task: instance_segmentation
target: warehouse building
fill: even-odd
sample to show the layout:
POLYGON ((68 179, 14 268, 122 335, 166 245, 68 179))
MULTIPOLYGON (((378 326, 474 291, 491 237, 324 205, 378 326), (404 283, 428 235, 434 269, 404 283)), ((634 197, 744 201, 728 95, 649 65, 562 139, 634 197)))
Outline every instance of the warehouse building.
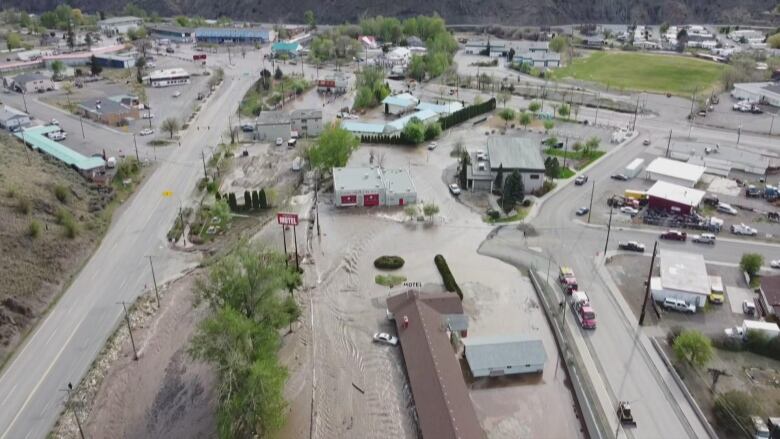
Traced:
POLYGON ((536 51, 532 52, 516 53, 512 61, 517 63, 528 64, 534 67, 545 69, 546 68, 555 68, 560 67, 561 62, 561 58, 560 54, 554 52, 540 51, 536 51))
POLYGON ((20 129, 31 125, 31 117, 27 114, 21 111, 3 104, 0 108, 0 128, 6 130, 14 132, 20 129))
POLYGON ((263 111, 257 118, 255 122, 255 135, 257 140, 273 142, 280 137, 284 142, 291 137, 291 119, 288 113, 281 111, 263 111))
POLYGON ((265 44, 274 41, 276 36, 275 31, 263 28, 197 28, 194 32, 196 41, 200 43, 221 44, 225 43, 230 44, 265 44))
POLYGON ((651 293, 654 301, 661 302, 668 298, 682 300, 689 304, 694 304, 698 307, 704 307, 711 290, 710 278, 707 272, 704 257, 700 254, 691 253, 662 249, 660 253, 660 276, 651 278, 651 293))
POLYGON ((156 25, 148 27, 151 37, 157 39, 166 39, 170 41, 181 43, 190 43, 194 41, 193 30, 194 29, 175 26, 166 25, 156 25))
POLYGON ((400 94, 388 96, 381 102, 384 106, 384 114, 400 115, 408 112, 414 110, 416 106, 420 103, 419 99, 408 93, 404 93, 400 94))
POLYGON ((447 101, 440 103, 420 102, 416 107, 417 110, 429 110, 434 112, 441 116, 445 116, 453 113, 462 109, 463 109, 463 103, 456 101, 447 101))
POLYGON ((470 337, 463 340, 465 355, 473 378, 488 377, 494 377, 517 374, 542 373, 546 359, 546 353, 542 341, 538 339, 530 339, 521 335, 506 335, 500 336, 470 337))
POLYGON ((751 102, 780 107, 780 83, 772 82, 757 82, 753 83, 740 83, 734 84, 734 88, 731 92, 731 96, 740 100, 746 100, 751 102))
POLYGON ((152 87, 162 87, 182 85, 190 84, 191 80, 190 74, 185 70, 181 68, 173 68, 169 69, 155 70, 143 79, 152 87))
POLYGON ((330 93, 341 94, 346 93, 348 86, 348 76, 341 72, 335 72, 331 75, 329 75, 322 79, 317 80, 317 90, 321 93, 330 93))
POLYGON ((335 205, 339 207, 347 207, 402 206, 417 203, 417 193, 412 179, 408 171, 397 169, 383 169, 376 167, 369 168, 333 168, 334 193, 335 205))
POLYGON ((322 111, 318 109, 301 109, 297 110, 293 110, 290 114, 291 129, 299 134, 297 136, 304 137, 308 137, 317 136, 322 133, 323 129, 322 116, 322 111))
POLYGON ((701 178, 705 171, 705 167, 659 157, 652 161, 645 169, 645 178, 656 181, 661 180, 680 185, 692 188, 701 178))
POLYGON ((97 64, 103 67, 110 68, 115 68, 122 69, 135 67, 136 58, 136 54, 103 54, 101 55, 96 55, 95 58, 97 64))
POLYGON ((132 16, 124 16, 120 17, 114 17, 98 21, 97 23, 101 31, 109 35, 121 34, 126 33, 131 29, 135 29, 143 25, 143 20, 140 18, 132 16))
POLYGON ((647 192, 649 208, 664 211, 687 215, 692 214, 700 204, 705 196, 705 192, 700 190, 678 185, 664 181, 657 181, 647 192))
POLYGON ((346 130, 357 136, 372 136, 385 134, 386 124, 382 123, 375 123, 363 122, 352 120, 344 120, 340 122, 340 127, 346 130))
POLYGON ((415 291, 407 291, 387 298, 387 313, 394 319, 416 412, 420 434, 423 439, 482 439, 486 437, 478 418, 463 377, 461 369, 450 339, 451 334, 458 330, 450 326, 447 316, 464 314, 460 299, 456 294, 446 292, 426 293, 415 291))

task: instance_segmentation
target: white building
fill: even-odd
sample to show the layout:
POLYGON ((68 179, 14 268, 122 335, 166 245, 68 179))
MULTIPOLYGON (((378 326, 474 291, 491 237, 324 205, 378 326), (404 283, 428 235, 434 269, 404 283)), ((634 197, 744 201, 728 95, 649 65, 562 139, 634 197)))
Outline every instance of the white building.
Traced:
POLYGON ((190 75, 187 71, 181 68, 174 68, 170 69, 155 70, 147 76, 143 80, 153 87, 162 87, 182 85, 190 84, 191 80, 190 75))
POLYGON ((711 291, 710 279, 706 269, 704 257, 700 254, 691 253, 662 249, 660 253, 660 277, 651 277, 651 293, 655 301, 662 301, 668 298, 682 300, 689 304, 694 304, 698 307, 702 307, 706 304, 707 298, 711 291))
POLYGON ((397 47, 389 51, 385 56, 385 60, 391 65, 407 65, 411 58, 411 52, 409 48, 403 47, 397 47))
POLYGON ((419 99, 408 93, 402 93, 400 94, 387 96, 382 102, 384 106, 384 113, 386 114, 399 115, 413 110, 419 103, 419 99))
POLYGON ((770 105, 776 107, 780 107, 780 84, 769 82, 757 82, 753 83, 740 83, 734 84, 734 88, 731 92, 731 96, 740 100, 747 100, 751 102, 770 105))
POLYGON ((0 128, 13 132, 31 125, 31 117, 27 114, 21 111, 3 104, 0 108, 0 128))
POLYGON ((763 43, 766 37, 763 32, 751 29, 742 29, 733 31, 727 36, 735 42, 740 42, 744 39, 750 45, 763 43))
POLYGON ((704 166, 699 166, 659 157, 652 161, 645 170, 645 178, 656 181, 661 180, 691 188, 700 180, 705 170, 704 166))
POLYGON ((99 21, 97 23, 101 30, 109 35, 126 33, 131 29, 135 29, 139 27, 143 24, 143 19, 131 16, 125 16, 123 17, 114 17, 99 21))
POLYGON ((347 207, 402 206, 417 203, 416 189, 408 171, 399 169, 384 169, 376 167, 369 168, 333 168, 334 202, 337 207, 347 207))

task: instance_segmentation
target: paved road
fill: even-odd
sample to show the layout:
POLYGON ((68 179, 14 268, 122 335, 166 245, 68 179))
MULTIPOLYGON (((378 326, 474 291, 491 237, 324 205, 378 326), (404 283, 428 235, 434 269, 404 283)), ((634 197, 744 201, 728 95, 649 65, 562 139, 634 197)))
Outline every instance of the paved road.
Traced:
MULTIPOLYGON (((64 397, 62 390, 68 382, 78 383, 121 317, 122 309, 118 301, 132 302, 146 284, 152 285, 147 255, 154 255, 158 280, 170 278, 187 266, 187 261, 169 251, 165 236, 179 208, 179 200, 186 200, 202 172, 201 151, 219 140, 219 130, 197 131, 193 129, 182 134, 182 147, 170 152, 176 156, 161 160, 156 170, 128 203, 122 214, 117 218, 95 253, 48 315, 38 326, 0 376, 0 438, 44 438, 60 411, 64 397), (174 198, 162 198, 162 190, 172 190, 174 198)), ((224 119, 224 115, 234 112, 238 101, 251 83, 251 77, 240 75, 241 71, 252 72, 250 62, 226 70, 226 80, 198 118, 202 124, 224 119)), ((50 117, 46 109, 35 106, 29 111, 50 117)), ((111 133, 97 128, 95 133, 111 138, 111 133)), ((65 124, 73 124, 66 117, 56 116, 65 124)))

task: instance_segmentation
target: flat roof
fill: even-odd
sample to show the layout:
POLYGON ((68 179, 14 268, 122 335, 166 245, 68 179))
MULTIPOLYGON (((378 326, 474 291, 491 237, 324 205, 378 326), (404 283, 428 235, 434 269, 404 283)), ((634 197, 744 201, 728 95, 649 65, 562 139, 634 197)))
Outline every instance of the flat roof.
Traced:
POLYGON ((334 190, 343 191, 369 190, 374 189, 384 189, 384 185, 379 167, 367 168, 348 168, 333 168, 332 173, 333 174, 334 190))
POLYGON ((194 30, 196 38, 203 37, 235 38, 268 38, 270 31, 264 28, 217 28, 201 27, 194 30))
POLYGON ((671 289, 689 293, 704 295, 709 295, 711 290, 709 276, 707 272, 704 258, 702 254, 684 252, 665 249, 660 249, 660 270, 661 284, 664 289, 671 289))
POLYGON ((78 106, 90 112, 102 115, 107 114, 121 114, 129 112, 129 108, 107 97, 102 97, 98 98, 92 98, 82 101, 78 106), (96 108, 100 100, 100 108, 96 108))
POLYGON ((165 79, 174 77, 191 76, 185 69, 181 68, 172 68, 170 69, 160 69, 150 72, 149 76, 150 80, 154 80, 165 79))
POLYGON ((740 83, 734 84, 734 89, 742 89, 749 92, 756 94, 770 96, 776 99, 780 99, 780 86, 773 82, 756 82, 752 83, 740 83))
POLYGON ((256 120, 256 125, 273 125, 290 124, 290 116, 287 112, 281 111, 262 111, 258 116, 256 120))
POLYGON ((378 123, 370 123, 362 122, 351 120, 343 120, 340 124, 341 127, 346 130, 355 133, 373 133, 380 134, 384 132, 386 125, 378 123))
POLYGON ((529 338, 520 334, 511 334, 509 335, 502 335, 475 337, 470 336, 462 340, 466 348, 465 352, 469 367, 473 370, 477 369, 502 368, 510 365, 543 364, 547 359, 542 340, 529 338))
POLYGON ((542 51, 529 51, 514 55, 516 58, 530 59, 537 61, 554 60, 561 61, 561 55, 555 52, 542 51))
POLYGON ((50 80, 51 78, 45 76, 37 72, 29 73, 20 74, 12 78, 15 83, 21 84, 32 81, 43 80, 50 80))
POLYGON ((527 138, 511 136, 490 136, 487 140, 487 154, 491 169, 496 169, 503 165, 503 170, 541 171, 545 170, 544 162, 542 158, 538 143, 527 138))
POLYGON ((479 422, 452 345, 441 319, 442 314, 463 313, 459 297, 452 293, 440 293, 428 294, 408 291, 387 298, 388 310, 394 314, 397 331, 400 342, 420 430, 423 438, 428 439, 446 438, 450 439, 482 439, 486 437, 479 422), (408 319, 408 326, 404 328, 404 318, 408 319))
POLYGON ((98 25, 102 25, 119 24, 129 22, 138 21, 142 21, 142 19, 138 17, 132 16, 121 16, 119 17, 114 17, 101 20, 97 22, 98 25))
POLYGON ((402 130, 412 118, 416 118, 424 122, 428 121, 434 118, 438 118, 438 114, 436 112, 429 110, 420 110, 413 113, 407 115, 385 125, 396 131, 402 130))
POLYGON ((178 33, 183 34, 191 34, 194 30, 191 28, 179 27, 179 26, 163 24, 158 24, 156 25, 151 25, 147 27, 152 33, 157 32, 178 33))
POLYGON ((453 113, 462 109, 464 105, 460 102, 456 101, 452 101, 450 102, 446 102, 442 104, 438 104, 427 102, 420 102, 416 107, 417 110, 429 110, 441 115, 442 114, 446 115, 453 113))
POLYGON ((713 144, 706 144, 690 142, 679 142, 671 146, 671 152, 673 156, 685 160, 690 164, 703 164, 705 171, 710 167, 723 168, 724 162, 728 163, 730 168, 734 168, 753 173, 764 174, 770 164, 770 159, 762 154, 738 148, 733 144, 721 143, 716 149, 716 153, 706 154, 705 148, 713 148, 713 144))
POLYGON ((322 111, 318 109, 297 109, 290 112, 290 117, 294 119, 300 119, 307 118, 305 119, 314 118, 322 118, 322 111))
POLYGON ((654 197, 663 199, 689 206, 698 206, 701 202, 706 193, 703 191, 659 180, 646 192, 649 197, 654 197))
POLYGON ((384 169, 380 171, 385 182, 385 186, 388 193, 401 194, 416 193, 416 189, 414 183, 408 170, 398 169, 384 169))
POLYGON ((30 145, 35 149, 39 149, 63 162, 69 166, 73 166, 82 171, 86 171, 105 166, 105 161, 99 157, 87 157, 65 146, 46 137, 46 134, 51 132, 60 131, 60 128, 56 126, 35 126, 37 127, 28 128, 14 134, 16 137, 30 145))
POLYGON ((406 107, 408 107, 419 104, 419 100, 412 95, 408 93, 403 93, 396 95, 391 95, 382 100, 382 104, 392 105, 406 107))
POLYGON ((694 184, 700 180, 704 172, 705 168, 703 167, 661 157, 655 159, 646 167, 645 171, 648 173, 663 175, 691 182, 694 184))

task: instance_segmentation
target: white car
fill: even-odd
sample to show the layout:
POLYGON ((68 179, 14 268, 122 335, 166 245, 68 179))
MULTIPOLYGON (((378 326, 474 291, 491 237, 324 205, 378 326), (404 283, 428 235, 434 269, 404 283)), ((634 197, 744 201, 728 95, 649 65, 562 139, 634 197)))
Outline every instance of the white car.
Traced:
POLYGON ((172 97, 177 98, 181 96, 181 92, 179 91, 175 91, 177 92, 173 93, 172 97))
POLYGON ((58 120, 56 119, 51 119, 51 122, 50 120, 49 125, 58 126, 60 126, 60 124, 58 120))
POLYGON ((449 189, 452 194, 457 196, 458 195, 461 193, 461 190, 458 184, 457 184, 454 183, 449 185, 449 189))
POLYGON ((428 146, 428 150, 434 150, 438 146, 437 142, 431 142, 428 146))
POLYGON ((631 216, 638 214, 639 210, 635 208, 630 206, 625 206, 620 209, 620 211, 623 213, 627 214, 631 216))
POLYGON ((386 344, 393 346, 398 345, 398 338, 387 333, 375 333, 373 336, 374 343, 375 342, 386 344))
POLYGON ((154 118, 154 114, 150 112, 146 112, 142 114, 142 118, 145 119, 152 119, 154 118))
POLYGON ((731 233, 738 235, 757 236, 757 229, 753 228, 742 223, 743 224, 735 224, 730 227, 731 233))
POLYGON ((773 260, 770 262, 770 266, 771 268, 780 269, 780 260, 773 260))
POLYGON ((142 129, 139 133, 139 135, 144 136, 151 135, 155 132, 153 130, 149 128, 144 128, 146 129, 142 129))
POLYGON ((719 203, 717 207, 717 211, 720 212, 732 215, 737 215, 738 213, 737 209, 730 205, 725 203, 719 203))
POLYGON ((278 137, 275 142, 276 146, 279 146, 283 145, 283 138, 279 137, 278 137))
POLYGON ((693 242, 698 243, 714 245, 715 243, 716 237, 714 234, 708 233, 704 233, 700 235, 693 235, 692 240, 693 242))

